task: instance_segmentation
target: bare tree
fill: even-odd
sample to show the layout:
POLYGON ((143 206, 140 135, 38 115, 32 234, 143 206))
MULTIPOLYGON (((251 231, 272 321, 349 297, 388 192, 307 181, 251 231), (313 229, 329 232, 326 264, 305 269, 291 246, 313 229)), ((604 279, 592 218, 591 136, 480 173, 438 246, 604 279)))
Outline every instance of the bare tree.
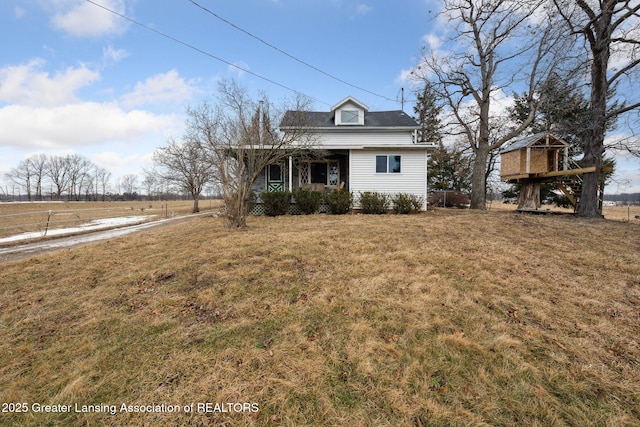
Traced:
POLYGON ((32 182, 34 179, 34 173, 32 165, 30 159, 22 160, 17 167, 13 169, 5 175, 8 180, 19 187, 20 191, 24 190, 27 194, 28 200, 31 201, 32 199, 32 182))
POLYGON ((312 143, 306 122, 309 116, 303 113, 308 109, 309 101, 299 97, 291 110, 287 112, 288 131, 284 133, 273 127, 272 123, 278 123, 282 115, 265 95, 257 102, 250 98, 245 89, 240 87, 234 82, 222 82, 219 88, 219 103, 215 108, 206 102, 196 108, 189 108, 185 140, 198 142, 206 148, 208 159, 213 168, 216 183, 221 190, 229 226, 236 228, 245 228, 252 186, 268 164, 276 163, 309 149, 312 143))
POLYGON ((156 190, 159 181, 158 177, 159 173, 154 170, 150 170, 144 169, 144 176, 143 180, 141 184, 146 189, 146 193, 150 200, 153 200, 155 190, 156 190))
POLYGON ((88 176, 94 166, 92 162, 86 158, 77 154, 66 156, 67 167, 69 180, 69 199, 75 198, 76 201, 80 200, 80 197, 86 185, 88 176))
POLYGON ((35 200, 42 200, 42 187, 44 183, 45 174, 46 166, 48 160, 46 154, 36 154, 28 158, 33 174, 33 178, 35 186, 35 200))
POLYGON ((96 187, 96 194, 102 193, 102 201, 105 201, 106 195, 107 190, 111 176, 111 172, 104 168, 98 167, 95 170, 95 178, 94 182, 96 187))
POLYGON ((51 183, 55 188, 56 199, 60 200, 62 193, 69 190, 70 182, 69 164, 68 157, 51 155, 48 159, 45 172, 51 183))
MULTIPOLYGON (((584 175, 581 196, 577 214, 586 217, 600 217, 598 196, 601 168, 603 163, 604 143, 607 122, 629 112, 640 110, 640 100, 629 98, 635 92, 627 90, 624 96, 611 97, 619 84, 631 84, 638 79, 631 74, 638 72, 640 61, 640 2, 636 0, 602 0, 597 2, 590 0, 554 0, 557 10, 573 33, 584 37, 589 57, 590 87, 589 122, 584 134, 584 149, 583 166, 588 167, 595 167, 595 172, 584 175)), ((623 147, 630 147, 626 142, 623 147)))
POLYGON ((471 208, 486 209, 487 172, 492 154, 511 139, 519 135, 533 121, 537 100, 537 88, 555 64, 559 35, 542 6, 542 0, 531 3, 514 0, 444 0, 444 7, 440 17, 447 19, 454 34, 447 42, 453 47, 444 54, 435 50, 425 51, 420 69, 423 78, 431 81, 435 90, 444 101, 451 119, 448 125, 448 135, 462 137, 473 153, 471 208), (529 117, 519 126, 507 127, 491 108, 495 98, 525 87, 527 105, 531 106, 529 117))
POLYGON ((190 194, 194 202, 192 210, 193 214, 199 212, 199 199, 205 185, 213 179, 215 169, 213 164, 208 161, 204 148, 200 141, 196 140, 188 140, 181 142, 170 139, 166 145, 158 149, 154 152, 153 159, 159 177, 164 180, 175 185, 190 194))
POLYGON ((122 177, 121 184, 123 189, 123 193, 131 197, 135 197, 134 192, 135 194, 135 188, 137 184, 138 177, 134 174, 127 174, 122 177))

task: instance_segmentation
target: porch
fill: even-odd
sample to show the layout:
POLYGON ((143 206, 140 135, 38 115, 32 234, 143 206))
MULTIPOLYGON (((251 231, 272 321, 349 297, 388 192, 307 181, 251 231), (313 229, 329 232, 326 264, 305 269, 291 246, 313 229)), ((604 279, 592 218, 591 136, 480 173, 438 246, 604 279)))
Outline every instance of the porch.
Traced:
POLYGON ((324 192, 329 192, 341 189, 349 192, 349 150, 331 150, 324 156, 318 157, 312 155, 301 157, 289 157, 287 161, 269 165, 260 175, 253 187, 253 191, 258 195, 264 191, 291 191, 301 188, 324 192))

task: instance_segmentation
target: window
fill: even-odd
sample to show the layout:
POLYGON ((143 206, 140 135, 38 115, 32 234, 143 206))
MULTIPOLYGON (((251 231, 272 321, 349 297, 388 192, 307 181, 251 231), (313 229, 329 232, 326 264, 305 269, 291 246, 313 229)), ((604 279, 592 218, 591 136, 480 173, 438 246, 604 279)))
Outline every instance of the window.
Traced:
POLYGON ((311 163, 311 182, 309 183, 316 184, 327 184, 327 163, 317 163, 313 162, 315 163, 311 163))
POLYGON ((329 160, 325 161, 319 161, 301 162, 298 167, 299 173, 299 185, 317 184, 333 186, 338 186, 340 181, 340 163, 336 160, 329 160))
POLYGON ((401 155, 376 155, 376 173, 401 173, 401 155))
POLYGON ((341 123, 346 124, 358 124, 359 122, 359 111, 357 110, 341 110, 341 123))
POLYGON ((277 164, 272 164, 268 166, 268 181, 282 181, 282 170, 281 165, 277 164))

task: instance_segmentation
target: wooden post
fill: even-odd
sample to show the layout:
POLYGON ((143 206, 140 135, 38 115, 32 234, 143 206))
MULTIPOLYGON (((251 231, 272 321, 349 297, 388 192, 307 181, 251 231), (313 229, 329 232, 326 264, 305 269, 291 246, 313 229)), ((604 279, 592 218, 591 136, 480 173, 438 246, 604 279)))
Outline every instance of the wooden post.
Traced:
POLYGON ((48 212, 48 216, 46 225, 44 233, 44 236, 46 236, 48 231, 50 220, 52 214, 52 210, 49 210, 48 212))
POLYGON ((521 189, 518 204, 517 210, 536 210, 540 209, 541 205, 541 201, 540 194, 541 183, 523 183, 521 189))

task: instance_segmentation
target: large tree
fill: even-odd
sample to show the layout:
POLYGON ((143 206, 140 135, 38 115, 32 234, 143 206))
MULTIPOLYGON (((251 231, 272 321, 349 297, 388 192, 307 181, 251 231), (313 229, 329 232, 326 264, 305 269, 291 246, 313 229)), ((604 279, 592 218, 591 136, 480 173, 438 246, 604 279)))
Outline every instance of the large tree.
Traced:
MULTIPOLYGON (((584 154, 584 146, 585 132, 589 127, 590 114, 589 101, 576 78, 554 74, 543 84, 541 91, 544 95, 538 106, 536 116, 529 129, 530 133, 551 132, 570 144, 568 160, 580 162, 584 154)), ((610 182, 612 175, 612 169, 615 165, 613 159, 603 160, 603 164, 609 171, 601 175, 599 182, 599 212, 601 210, 605 184, 610 182)), ((511 118, 518 124, 529 114, 526 104, 520 100, 524 97, 516 95, 514 105, 511 109, 511 118)), ((563 196, 556 197, 548 190, 555 187, 551 184, 543 184, 541 191, 545 192, 545 186, 550 199, 560 205, 566 206, 570 202, 563 196)), ((614 130, 615 126, 615 119, 611 118, 606 125, 606 131, 614 130)), ((614 145, 603 147, 611 151, 620 149, 614 145)), ((618 108, 618 104, 614 102, 610 105, 612 109, 618 108)))
POLYGON ((215 107, 206 102, 195 108, 189 108, 185 140, 196 141, 205 148, 210 163, 214 169, 215 183, 221 191, 225 206, 225 212, 230 228, 245 228, 248 210, 252 195, 252 186, 268 165, 283 162, 290 156, 301 154, 313 146, 307 124, 308 116, 306 112, 309 103, 307 99, 298 97, 287 113, 288 132, 283 132, 273 127, 272 123, 279 123, 284 113, 265 95, 256 100, 251 98, 246 89, 238 86, 234 81, 220 83, 218 103, 215 107))
MULTIPOLYGON (((581 86, 575 77, 553 73, 540 87, 541 98, 534 118, 528 129, 531 133, 551 132, 570 144, 573 155, 581 155, 583 150, 583 134, 588 122, 589 110, 589 102, 582 91, 581 86)), ((510 115, 512 120, 520 125, 529 115, 530 109, 526 102, 527 94, 516 95, 514 104, 510 109, 510 115)))
POLYGON ((586 217, 600 217, 598 194, 601 169, 603 160, 605 133, 608 121, 631 111, 640 109, 640 101, 628 87, 615 108, 611 108, 610 102, 615 102, 617 98, 611 96, 619 85, 629 85, 634 83, 633 73, 638 71, 640 60, 640 0, 554 0, 557 10, 573 33, 582 36, 586 43, 585 49, 588 53, 590 77, 589 120, 584 136, 584 149, 583 166, 588 167, 595 167, 595 172, 584 175, 581 198, 577 214, 586 217))
POLYGON ((464 147, 460 147, 455 144, 447 146, 443 143, 441 114, 443 108, 438 99, 438 95, 432 83, 426 80, 421 89, 416 92, 416 103, 414 107, 414 116, 419 126, 418 133, 418 141, 434 143, 438 146, 429 154, 427 179, 429 191, 438 190, 455 190, 469 193, 470 166, 468 157, 465 153, 464 147))
POLYGON ((449 49, 446 53, 434 48, 425 52, 420 69, 424 78, 433 81, 438 94, 445 102, 451 118, 449 125, 450 135, 461 136, 472 150, 474 159, 472 182, 471 207, 477 209, 485 209, 488 165, 492 156, 502 145, 522 132, 534 118, 539 83, 544 80, 554 65, 559 37, 556 26, 550 24, 551 17, 547 15, 542 7, 543 1, 525 2, 514 0, 445 0, 441 17, 448 21, 447 27, 454 33, 444 42, 449 49), (505 127, 502 119, 496 116, 492 104, 496 98, 512 92, 517 87, 524 87, 527 94, 526 102, 530 107, 530 114, 522 124, 514 128, 505 127))
POLYGON ((416 103, 414 106, 414 116, 419 126, 418 133, 418 141, 423 142, 438 143, 442 141, 442 126, 441 115, 443 107, 438 100, 438 95, 434 88, 434 85, 429 80, 425 80, 422 89, 416 92, 416 103))
MULTIPOLYGON (((170 139, 166 145, 154 151, 153 160, 156 167, 156 172, 159 177, 166 182, 174 185, 190 194, 194 202, 192 210, 193 214, 199 212, 199 202, 200 196, 206 184, 213 180, 215 168, 213 164, 208 161, 205 149, 200 141, 196 140, 186 140, 180 142, 170 139)), ((152 183, 148 186, 151 187, 152 183)))

